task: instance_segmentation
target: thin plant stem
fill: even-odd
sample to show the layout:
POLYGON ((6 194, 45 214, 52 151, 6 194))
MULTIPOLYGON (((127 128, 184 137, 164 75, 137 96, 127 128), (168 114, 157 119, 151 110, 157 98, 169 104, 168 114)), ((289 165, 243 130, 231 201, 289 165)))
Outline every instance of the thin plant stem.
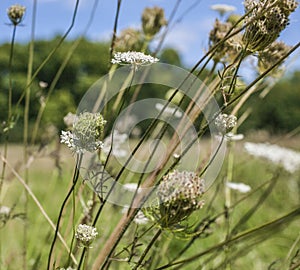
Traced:
POLYGON ((176 265, 180 265, 182 266, 187 264, 204 256, 228 246, 236 244, 245 241, 249 241, 253 237, 257 236, 257 234, 263 234, 269 232, 274 228, 278 229, 279 225, 280 226, 286 225, 291 222, 300 215, 300 207, 281 217, 257 227, 247 230, 232 238, 224 241, 190 257, 183 260, 176 261, 172 263, 156 268, 155 270, 159 270, 166 269, 172 267, 176 265))
POLYGON ((51 260, 54 247, 59 230, 60 220, 61 222, 63 212, 66 205, 70 197, 74 191, 76 185, 79 177, 79 170, 81 165, 82 159, 82 154, 77 154, 77 159, 75 167, 73 176, 72 185, 67 194, 61 206, 57 222, 54 237, 51 245, 50 250, 48 257, 47 270, 50 270, 51 266, 51 260))
POLYGON ((162 231, 160 228, 153 237, 142 254, 139 259, 134 268, 133 269, 133 270, 137 270, 140 266, 142 266, 143 261, 146 256, 159 237, 161 235, 162 231))
POLYGON ((118 0, 116 12, 114 23, 113 32, 113 34, 110 47, 110 59, 112 59, 112 55, 114 50, 115 43, 117 30, 118 22, 120 10, 121 5, 122 1, 123 0, 118 0))

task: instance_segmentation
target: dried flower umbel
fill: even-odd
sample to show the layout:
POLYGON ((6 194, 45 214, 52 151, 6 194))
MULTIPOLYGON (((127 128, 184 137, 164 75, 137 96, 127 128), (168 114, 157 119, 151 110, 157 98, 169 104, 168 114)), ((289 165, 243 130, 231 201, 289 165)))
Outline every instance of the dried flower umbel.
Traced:
MULTIPOLYGON (((269 46, 264 50, 260 52, 258 56, 259 58, 258 65, 258 69, 260 73, 264 72, 268 69, 272 67, 281 59, 286 55, 291 48, 291 46, 286 45, 284 42, 276 41, 269 46)), ((278 67, 274 70, 278 72, 278 67)), ((274 73, 270 74, 273 75, 274 73)))
POLYGON ((116 39, 114 49, 117 51, 123 52, 130 51, 140 51, 142 48, 143 43, 142 38, 142 33, 139 31, 132 28, 126 28, 128 29, 124 29, 116 39))
POLYGON ((205 189, 205 181, 199 177, 193 172, 185 171, 180 172, 176 170, 163 177, 163 179, 157 189, 157 201, 147 209, 145 211, 146 215, 160 226, 161 228, 166 229, 176 230, 181 228, 180 223, 184 221, 196 210, 202 208, 204 201, 200 199, 204 193, 205 189))
POLYGON ((163 9, 155 6, 156 7, 150 8, 145 8, 142 15, 142 25, 143 31, 145 35, 149 40, 159 32, 161 28, 167 24, 167 22, 165 18, 164 11, 163 9))
POLYGON ((23 19, 26 9, 27 8, 18 4, 17 4, 10 6, 7 10, 7 14, 10 20, 15 26, 19 24, 23 19))
POLYGON ((265 49, 278 38, 282 30, 286 28, 289 23, 289 15, 294 12, 298 5, 297 1, 293 0, 259 0, 245 0, 244 4, 245 8, 245 12, 249 14, 245 17, 245 23, 249 23, 246 28, 243 37, 243 41, 245 45, 250 52, 261 51, 265 49))
POLYGON ((61 143, 65 144, 74 152, 78 153, 82 153, 86 151, 93 152, 103 147, 103 143, 101 139, 103 132, 104 126, 106 122, 100 113, 94 113, 84 112, 79 115, 74 123, 72 132, 70 131, 62 131, 61 136, 61 143))
POLYGON ((89 247, 98 234, 97 229, 92 226, 91 226, 84 224, 79 224, 76 230, 75 236, 78 241, 84 245, 82 246, 89 247))
POLYGON ((217 62, 221 61, 224 62, 231 62, 241 50, 242 49, 241 40, 241 35, 237 34, 230 38, 226 40, 223 40, 232 28, 233 26, 234 25, 230 22, 222 22, 217 19, 216 20, 213 28, 210 32, 209 37, 209 46, 210 48, 219 43, 219 44, 216 50, 213 54, 213 59, 217 62))

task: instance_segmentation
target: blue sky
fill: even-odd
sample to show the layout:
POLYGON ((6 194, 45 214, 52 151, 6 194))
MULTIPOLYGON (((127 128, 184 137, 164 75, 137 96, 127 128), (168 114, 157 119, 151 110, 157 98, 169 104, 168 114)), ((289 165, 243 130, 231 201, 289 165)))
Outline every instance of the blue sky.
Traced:
MULTIPOLYGON (((207 40, 208 34, 218 13, 210 9, 210 6, 214 4, 225 4, 234 5, 239 13, 243 13, 243 5, 242 0, 225 0, 221 1, 213 0, 182 0, 177 13, 177 19, 182 17, 181 21, 174 25, 165 43, 165 46, 171 46, 176 48, 180 53, 186 65, 193 65, 201 57, 207 48, 207 40), (183 18, 182 15, 193 3, 198 3, 183 18)), ((37 0, 38 4, 36 22, 36 38, 41 39, 49 39, 58 34, 64 33, 70 24, 75 4, 75 0, 37 0)), ((167 19, 176 2, 175 0, 122 0, 118 31, 128 27, 140 28, 140 19, 142 11, 146 7, 152 7, 156 5, 164 8, 167 19)), ((111 37, 117 0, 100 0, 97 8, 95 12, 95 17, 87 33, 87 37, 93 40, 106 40, 111 37)), ((21 0, 17 1, 5 0, 0 0, 0 43, 10 41, 12 28, 7 23, 9 22, 6 13, 6 9, 11 5, 17 3, 21 4, 27 7, 27 11, 26 16, 23 22, 23 26, 18 28, 16 40, 20 42, 28 41, 30 39, 32 6, 33 0, 21 0)), ((85 27, 90 17, 94 0, 80 0, 80 4, 74 27, 71 32, 69 37, 73 38, 80 35, 85 27)), ((300 39, 300 7, 296 12, 292 14, 290 26, 281 34, 280 39, 291 45, 296 44, 300 39)), ((292 59, 292 65, 300 68, 300 58, 292 59)), ((298 51, 295 56, 300 54, 298 51)))

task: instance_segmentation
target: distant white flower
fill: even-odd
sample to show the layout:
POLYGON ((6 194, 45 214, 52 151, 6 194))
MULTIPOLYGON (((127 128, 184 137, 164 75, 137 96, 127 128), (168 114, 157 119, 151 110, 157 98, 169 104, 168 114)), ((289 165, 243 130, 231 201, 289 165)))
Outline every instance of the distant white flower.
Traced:
POLYGON ((251 189, 251 187, 250 186, 243 183, 237 183, 231 182, 227 182, 226 184, 228 188, 235 190, 236 190, 242 193, 246 193, 250 191, 251 189))
POLYGON ((3 205, 3 206, 0 207, 0 215, 9 216, 11 209, 8 207, 3 205))
POLYGON ((72 127, 74 123, 75 123, 78 118, 77 115, 70 112, 63 118, 65 124, 66 124, 67 127, 72 127))
POLYGON ((283 166, 283 168, 287 171, 291 173, 293 173, 300 169, 300 153, 277 145, 274 145, 266 143, 252 143, 248 142, 243 145, 248 153, 257 157, 262 157, 267 159, 273 163, 279 165, 283 166))
POLYGON ((244 139, 244 135, 242 134, 235 134, 231 132, 230 132, 226 134, 226 137, 231 141, 239 141, 244 139))
POLYGON ((103 148, 103 152, 107 154, 111 151, 111 153, 113 156, 123 158, 121 157, 126 157, 128 153, 126 150, 122 149, 122 144, 128 139, 128 135, 124 133, 122 134, 117 131, 119 130, 115 130, 114 132, 104 139, 103 144, 104 144, 103 148), (111 149, 112 146, 112 151, 111 149))
MULTIPOLYGON (((168 106, 164 109, 163 114, 168 115, 170 116, 174 114, 175 117, 178 118, 182 117, 182 112, 181 112, 175 107, 168 106)), ((164 105, 160 103, 156 103, 155 106, 155 107, 159 112, 163 110, 164 105)))
POLYGON ((157 62, 160 60, 157 58, 153 57, 149 55, 145 55, 145 54, 141 52, 129 51, 127 52, 118 52, 114 54, 114 58, 111 61, 112 64, 128 64, 132 65, 136 68, 139 66, 152 64, 157 62))
POLYGON ((43 89, 48 87, 48 83, 43 81, 40 81, 39 84, 39 86, 43 89))
MULTIPOLYGON (((136 215, 133 221, 137 224, 139 225, 148 223, 149 221, 149 219, 145 216, 141 210, 136 214, 136 215)), ((121 213, 123 213, 123 214, 128 212, 129 206, 127 205, 125 205, 122 210, 121 213)))
MULTIPOLYGON (((136 191, 138 186, 137 183, 127 183, 123 185, 123 188, 128 191, 134 192, 136 191)), ((140 189, 138 189, 138 192, 140 192, 140 189)))
POLYGON ((216 5, 212 5, 211 8, 213 10, 219 12, 222 17, 225 13, 236 11, 236 7, 230 5, 224 4, 214 4, 216 5))
POLYGON ((79 224, 76 230, 75 237, 85 246, 89 246, 91 242, 95 239, 98 234, 97 230, 95 227, 84 224, 79 224))

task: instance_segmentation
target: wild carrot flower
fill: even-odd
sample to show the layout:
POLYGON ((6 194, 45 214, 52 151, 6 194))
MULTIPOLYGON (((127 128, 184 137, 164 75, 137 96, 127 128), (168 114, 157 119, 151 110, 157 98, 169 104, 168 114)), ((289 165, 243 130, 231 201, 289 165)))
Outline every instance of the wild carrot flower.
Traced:
POLYGON ((300 153, 297 152, 287 148, 281 147, 277 145, 264 143, 252 143, 248 142, 244 144, 244 146, 247 152, 252 155, 257 157, 261 157, 265 158, 275 164, 283 166, 283 168, 287 171, 291 173, 293 173, 300 169, 300 153))
POLYGON ((185 220, 196 210, 202 208, 204 201, 200 199, 204 193, 205 181, 197 176, 194 172, 185 171, 181 172, 176 170, 163 177, 163 179, 157 189, 157 203, 145 210, 146 215, 149 214, 150 218, 159 224, 163 228, 172 229, 176 227, 179 228, 181 222, 185 220))
POLYGON ((131 65, 135 68, 137 68, 139 66, 147 65, 155 63, 159 61, 159 59, 143 53, 141 52, 129 51, 127 52, 118 52, 114 54, 114 58, 111 61, 112 64, 127 64, 131 65))
POLYGON ((106 121, 105 121, 100 113, 94 113, 84 112, 79 115, 73 125, 73 129, 71 133, 71 131, 62 131, 61 136, 61 143, 65 144, 74 152, 78 153, 82 153, 86 151, 93 152, 103 147, 103 143, 101 140, 101 138, 106 121))
POLYGON ((215 120, 215 124, 219 130, 222 134, 225 134, 233 129, 237 122, 237 120, 236 116, 232 115, 228 115, 224 113, 225 114, 219 114, 217 118, 215 120))
POLYGON ((142 25, 143 31, 147 38, 151 39, 151 38, 159 32, 161 28, 167 24, 167 22, 164 15, 164 10, 161 8, 154 6, 156 7, 150 8, 145 8, 142 15, 142 25))
MULTIPOLYGON (((137 225, 147 224, 149 221, 149 220, 144 214, 141 210, 139 210, 133 220, 137 225)), ((126 204, 121 211, 123 214, 128 212, 129 208, 128 204, 127 206, 126 204)))
POLYGON ((236 7, 230 5, 224 4, 214 4, 216 5, 212 5, 211 8, 213 10, 219 12, 222 17, 225 13, 236 11, 236 7))
POLYGON ((265 49, 273 42, 278 38, 282 30, 284 30, 289 23, 289 15, 294 12, 298 5, 297 1, 293 0, 282 0, 274 1, 264 0, 260 1, 254 0, 245 0, 244 4, 246 13, 250 13, 246 16, 245 23, 249 23, 246 28, 244 33, 243 38, 244 43, 248 50, 252 52, 256 51, 260 51, 265 49))
POLYGON ((10 6, 7 10, 7 14, 10 20, 15 26, 19 24, 23 19, 26 9, 27 8, 18 4, 10 6))
POLYGON ((81 242, 85 247, 87 247, 91 244, 98 234, 97 230, 95 227, 84 224, 79 224, 76 230, 75 236, 77 240, 81 242))
POLYGON ((226 186, 229 188, 233 190, 236 190, 242 193, 246 193, 250 191, 251 189, 251 187, 250 186, 243 183, 228 182, 227 181, 226 186))
MULTIPOLYGON (((183 117, 182 116, 182 112, 180 110, 176 110, 176 107, 168 106, 167 106, 163 112, 163 115, 167 116, 171 116, 174 115, 174 117, 179 118, 183 117)), ((164 105, 160 103, 156 103, 155 106, 155 107, 159 112, 163 110, 164 105)))

